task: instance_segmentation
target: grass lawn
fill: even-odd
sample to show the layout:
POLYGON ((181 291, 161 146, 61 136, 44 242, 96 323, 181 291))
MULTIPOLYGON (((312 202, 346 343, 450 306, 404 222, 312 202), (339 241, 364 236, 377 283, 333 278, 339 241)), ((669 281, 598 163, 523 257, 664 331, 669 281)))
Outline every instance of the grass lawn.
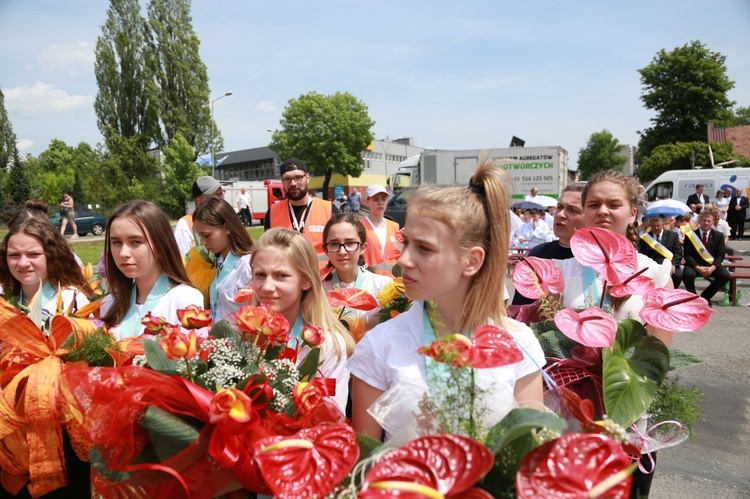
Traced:
MULTIPOLYGON (((93 267, 97 266, 100 260, 100 255, 104 248, 104 240, 88 241, 86 237, 75 240, 68 240, 75 253, 80 257, 84 265, 91 263, 93 267)), ((262 226, 250 228, 248 230, 253 241, 256 241, 262 234, 264 230, 262 226)))

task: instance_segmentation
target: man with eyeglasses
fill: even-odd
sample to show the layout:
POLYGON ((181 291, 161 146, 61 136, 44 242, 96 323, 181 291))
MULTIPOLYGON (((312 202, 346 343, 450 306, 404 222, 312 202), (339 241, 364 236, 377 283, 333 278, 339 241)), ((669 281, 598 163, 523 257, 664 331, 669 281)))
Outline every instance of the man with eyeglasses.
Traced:
MULTIPOLYGON (((221 185, 217 180, 210 176, 202 176, 195 180, 192 186, 192 194, 194 198, 196 207, 210 197, 215 197, 224 198, 224 192, 221 185)), ((195 244, 195 237, 193 231, 193 214, 191 213, 179 219, 174 230, 174 235, 181 254, 185 256, 195 244)))
POLYGON ((280 165, 281 180, 287 195, 287 202, 278 202, 270 206, 265 218, 264 225, 265 229, 281 227, 295 230, 303 234, 313 245, 318 256, 318 260, 323 264, 329 260, 323 248, 323 229, 333 213, 340 212, 331 202, 310 195, 307 188, 310 177, 305 163, 297 158, 290 158, 280 165))

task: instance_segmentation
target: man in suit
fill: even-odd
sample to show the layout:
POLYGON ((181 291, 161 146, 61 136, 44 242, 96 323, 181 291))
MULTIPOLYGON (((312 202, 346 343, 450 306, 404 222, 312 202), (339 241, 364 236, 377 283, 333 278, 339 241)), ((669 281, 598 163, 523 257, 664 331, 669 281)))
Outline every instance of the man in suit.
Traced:
POLYGON ((746 217, 746 211, 749 205, 747 196, 744 195, 742 189, 737 189, 731 198, 729 203, 728 220, 727 220, 731 228, 731 239, 736 240, 741 240, 744 233, 744 225, 746 217))
POLYGON ((642 235, 639 244, 639 252, 654 260, 656 263, 661 264, 667 257, 671 256, 672 266, 672 278, 675 289, 679 288, 682 278, 682 272, 681 265, 683 254, 683 246, 677 233, 665 230, 664 225, 665 219, 663 215, 651 218, 650 225, 650 231, 642 235))
POLYGON ((713 229, 713 215, 708 210, 699 217, 699 228, 685 236, 684 249, 685 266, 683 272, 683 279, 687 290, 696 294, 694 279, 699 276, 705 279, 711 277, 712 281, 700 295, 712 305, 711 298, 726 285, 730 278, 729 272, 722 265, 725 255, 724 235, 713 229), (698 250, 703 249, 704 247, 707 253, 698 250))
POLYGON ((695 187, 695 193, 690 195, 687 200, 686 204, 689 206, 692 204, 694 204, 696 208, 695 213, 701 213, 702 209, 710 204, 709 195, 703 194, 704 188, 704 184, 698 183, 695 187))

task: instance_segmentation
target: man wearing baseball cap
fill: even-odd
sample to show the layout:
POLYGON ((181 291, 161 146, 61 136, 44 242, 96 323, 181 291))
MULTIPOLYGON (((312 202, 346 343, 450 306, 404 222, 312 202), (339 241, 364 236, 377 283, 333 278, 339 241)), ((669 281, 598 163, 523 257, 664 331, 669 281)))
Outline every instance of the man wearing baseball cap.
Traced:
MULTIPOLYGON (((223 199, 224 193, 221 185, 217 180, 210 176, 201 176, 192 184, 192 194, 195 201, 196 207, 207 198, 212 197, 219 197, 223 199)), ((181 254, 184 255, 195 245, 195 237, 193 231, 193 215, 191 213, 184 216, 177 222, 174 233, 181 254)))
POLYGON ((319 262, 327 262, 328 258, 323 248, 323 229, 333 213, 338 213, 338 209, 330 202, 310 195, 307 188, 310 177, 305 163, 297 158, 290 158, 280 165, 281 180, 287 195, 287 201, 272 204, 266 215, 264 223, 265 229, 280 227, 295 230, 303 234, 313 245, 318 256, 319 262))
POLYGON ((392 277, 391 269, 398 259, 386 258, 399 248, 396 245, 396 233, 399 229, 398 223, 384 218, 384 213, 387 206, 389 194, 385 187, 376 184, 366 187, 366 199, 371 213, 361 220, 366 230, 367 240, 367 247, 363 256, 368 269, 375 273, 392 277))

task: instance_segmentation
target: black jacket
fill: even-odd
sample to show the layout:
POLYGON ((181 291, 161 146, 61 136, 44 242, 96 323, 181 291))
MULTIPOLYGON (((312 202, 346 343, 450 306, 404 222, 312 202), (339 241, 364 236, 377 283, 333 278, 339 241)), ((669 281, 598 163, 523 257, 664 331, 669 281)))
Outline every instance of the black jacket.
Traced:
MULTIPOLYGON (((708 238, 708 242, 705 246, 708 252, 714 257, 713 264, 719 267, 725 258, 725 235, 715 229, 711 229, 708 238)), ((703 267, 710 266, 703 259, 695 248, 692 242, 686 237, 684 243, 684 257, 686 264, 692 267, 702 266, 703 267)), ((701 239, 700 229, 696 229, 694 233, 698 239, 701 239)))
POLYGON ((735 195, 730 198, 728 214, 728 218, 738 218, 744 220, 746 217, 746 211, 749 205, 747 196, 737 196, 735 195), (741 209, 737 211, 734 207, 739 205, 741 209))
MULTIPOLYGON (((662 229, 661 237, 662 235, 661 244, 673 253, 672 264, 678 268, 681 264, 683 256, 683 246, 679 239, 678 234, 670 230, 662 229)), ((641 240, 639 242, 639 252, 647 256, 659 264, 663 263, 665 257, 660 254, 649 246, 645 241, 641 240)))
POLYGON ((709 197, 705 194, 699 195, 696 193, 692 193, 688 198, 686 203, 688 206, 692 204, 702 204, 703 208, 710 205, 709 197))

